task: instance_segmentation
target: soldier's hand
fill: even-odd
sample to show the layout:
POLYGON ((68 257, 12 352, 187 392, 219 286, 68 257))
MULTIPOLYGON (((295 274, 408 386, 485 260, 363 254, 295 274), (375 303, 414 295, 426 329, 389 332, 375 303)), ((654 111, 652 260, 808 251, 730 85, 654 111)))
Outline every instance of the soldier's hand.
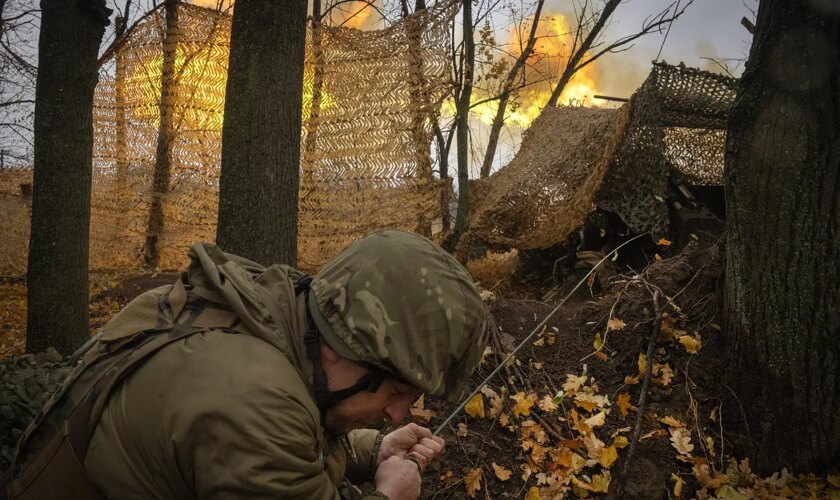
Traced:
POLYGON ((381 463, 380 463, 376 471, 375 480, 376 490, 384 494, 391 500, 415 500, 419 497, 421 490, 421 477, 416 463, 396 456, 392 456, 381 463))
POLYGON ((420 466, 424 469, 444 451, 445 441, 441 438, 433 435, 430 429, 411 423, 384 436, 380 448, 378 456, 378 464, 392 457, 404 458, 409 455, 415 456, 420 466))

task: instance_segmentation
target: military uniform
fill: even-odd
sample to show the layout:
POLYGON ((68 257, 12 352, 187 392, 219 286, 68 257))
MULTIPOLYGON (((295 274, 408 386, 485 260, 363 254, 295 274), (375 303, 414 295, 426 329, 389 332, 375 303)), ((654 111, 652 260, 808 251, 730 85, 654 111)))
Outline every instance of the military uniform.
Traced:
POLYGON ((323 268, 308 287, 301 287, 302 273, 285 265, 267 267, 224 253, 211 244, 195 244, 190 250, 191 263, 185 280, 147 292, 133 301, 104 328, 100 343, 116 342, 142 331, 192 330, 163 346, 120 381, 107 398, 85 454, 79 459, 89 480, 103 496, 111 498, 284 498, 329 499, 354 496, 347 480, 357 483, 373 479, 381 436, 376 430, 355 430, 340 439, 326 434, 315 388, 320 367, 303 344, 308 325, 314 324, 325 342, 345 358, 379 369, 432 394, 458 399, 487 343, 486 311, 468 274, 455 260, 436 245, 414 234, 385 230, 357 241, 323 268))

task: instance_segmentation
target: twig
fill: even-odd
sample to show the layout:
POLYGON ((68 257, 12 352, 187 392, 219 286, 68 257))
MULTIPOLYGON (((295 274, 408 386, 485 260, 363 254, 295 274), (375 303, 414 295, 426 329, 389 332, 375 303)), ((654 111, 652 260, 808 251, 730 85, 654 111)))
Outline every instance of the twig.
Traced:
POLYGON ((647 394, 652 376, 653 354, 659 332, 661 326, 662 318, 658 301, 660 294, 659 290, 656 290, 653 295, 653 302, 655 318, 647 349, 646 368, 645 378, 642 387, 638 407, 638 413, 633 436, 628 453, 627 457, 622 468, 617 494, 619 498, 623 497, 624 485, 629 466, 635 453, 640 436, 647 402, 647 394))
POLYGON ((565 303, 586 281, 589 276, 605 261, 624 246, 650 233, 644 232, 626 241, 604 256, 560 302, 520 343, 505 359, 502 363, 498 366, 468 395, 461 402, 441 424, 435 430, 434 435, 438 435, 464 407, 474 395, 478 393, 483 386, 503 368, 506 363, 514 358, 515 354, 531 340, 548 322, 560 309, 565 303))

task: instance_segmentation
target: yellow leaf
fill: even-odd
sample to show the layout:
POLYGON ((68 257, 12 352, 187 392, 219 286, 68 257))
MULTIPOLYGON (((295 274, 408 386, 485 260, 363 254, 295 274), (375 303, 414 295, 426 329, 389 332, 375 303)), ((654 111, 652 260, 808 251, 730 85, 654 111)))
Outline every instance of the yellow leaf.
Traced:
POLYGON ((673 447, 682 455, 690 455, 694 448, 694 446, 691 442, 691 433, 686 429, 681 427, 677 428, 670 427, 669 430, 671 434, 670 440, 673 447))
POLYGON ((640 380, 639 376, 626 376, 623 382, 627 385, 634 385, 639 384, 640 380))
POLYGON ((608 468, 613 464, 618 457, 618 453, 616 448, 614 445, 609 447, 604 448, 601 453, 599 461, 603 467, 608 468))
POLYGON ((577 472, 581 470, 586 466, 586 462, 585 458, 580 455, 576 453, 572 452, 571 455, 571 463, 570 470, 573 472, 577 472))
POLYGON ((481 480, 483 472, 481 467, 470 470, 465 477, 465 484, 468 495, 471 499, 475 497, 475 493, 481 489, 481 480))
POLYGON ((512 472, 513 471, 500 466, 494 462, 491 464, 497 478, 502 481, 506 481, 510 479, 512 472))
POLYGON ((543 346, 545 342, 545 339, 542 337, 540 337, 537 341, 533 342, 533 345, 536 346, 543 346))
POLYGON ((542 498, 539 489, 535 486, 531 486, 533 487, 530 487, 526 494, 524 498, 524 500, 542 500, 542 498))
POLYGON ((692 470, 695 477, 701 486, 710 489, 716 489, 729 481, 729 478, 724 474, 717 472, 710 471, 709 466, 705 464, 699 464, 694 466, 692 470), (716 477, 711 477, 713 473, 716 477))
POLYGON ((604 346, 603 341, 600 332, 596 332, 595 339, 593 343, 593 347, 597 350, 600 351, 600 349, 604 346))
POLYGON ((656 252, 655 256, 654 256, 656 261, 661 261, 662 259, 662 257, 657 253, 656 252))
POLYGON ((632 407, 630 401, 630 397, 629 393, 624 393, 619 395, 617 399, 617 403, 622 420, 627 417, 629 408, 632 407))
POLYGON ((525 395, 525 393, 520 391, 515 395, 510 398, 517 402, 513 407, 514 416, 528 416, 530 413, 530 409, 534 406, 535 402, 535 397, 531 395, 525 395))
POLYGON ((603 238, 606 236, 606 232, 604 228, 599 228, 599 235, 602 239, 603 238))
POLYGON ((604 425, 605 421, 605 417, 606 415, 605 411, 602 411, 597 414, 585 420, 585 422, 588 426, 592 428, 604 425))
POLYGON ((612 446, 618 449, 622 449, 626 447, 629 443, 627 437, 623 436, 617 436, 614 440, 612 446))
POLYGON ((670 416, 666 416, 662 418, 661 417, 660 422, 670 427, 685 427, 684 423, 674 417, 670 416))
POLYGON ((692 354, 696 354, 700 348, 701 344, 700 340, 692 336, 688 335, 682 335, 679 339, 679 341, 685 348, 688 353, 692 354))
POLYGON ((660 238, 657 243, 657 245, 667 247, 671 245, 673 243, 672 242, 664 238, 660 238))
POLYGON ((592 484, 591 482, 592 491, 596 493, 607 493, 609 489, 609 486, 611 479, 609 475, 609 471, 605 471, 605 474, 596 474, 592 476, 592 484))
POLYGON ((587 375, 579 376, 574 375, 570 374, 567 374, 567 381, 563 385, 563 389, 569 397, 570 396, 574 395, 585 383, 587 379, 587 375))
POLYGON ((440 475, 440 481, 444 481, 448 482, 453 476, 453 472, 451 470, 447 470, 445 473, 440 475))
POLYGON ((644 376, 646 371, 647 364, 646 355, 640 353, 638 359, 638 367, 640 376, 644 376))
POLYGON ((619 331, 624 329, 626 325, 625 322, 618 318, 612 317, 614 318, 610 318, 607 324, 607 330, 619 331))
POLYGON ((484 405, 484 400, 482 394, 478 393, 473 396, 465 406, 464 409, 467 414, 476 418, 484 418, 485 414, 484 405))
POLYGON ((673 490, 674 495, 677 499, 681 497, 681 493, 685 483, 684 480, 675 474, 672 473, 671 478, 675 483, 673 490))

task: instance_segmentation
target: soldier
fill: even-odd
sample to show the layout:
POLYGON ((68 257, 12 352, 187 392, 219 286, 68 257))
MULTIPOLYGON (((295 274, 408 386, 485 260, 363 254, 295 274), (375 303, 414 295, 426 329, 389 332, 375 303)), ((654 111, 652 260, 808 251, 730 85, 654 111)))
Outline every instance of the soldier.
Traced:
POLYGON ((444 441, 424 428, 411 423, 385 435, 366 427, 384 420, 400 423, 420 391, 454 401, 461 395, 488 341, 486 310, 468 273, 454 258, 424 237, 400 231, 380 231, 354 242, 312 278, 284 265, 264 267, 202 243, 190 248, 191 267, 174 285, 158 288, 138 297, 116 316, 83 354, 76 369, 21 440, 12 482, 5 488, 10 498, 211 498, 216 499, 261 498, 329 499, 358 496, 351 484, 373 479, 377 492, 368 498, 416 498, 420 493, 420 472, 443 451, 444 441))

